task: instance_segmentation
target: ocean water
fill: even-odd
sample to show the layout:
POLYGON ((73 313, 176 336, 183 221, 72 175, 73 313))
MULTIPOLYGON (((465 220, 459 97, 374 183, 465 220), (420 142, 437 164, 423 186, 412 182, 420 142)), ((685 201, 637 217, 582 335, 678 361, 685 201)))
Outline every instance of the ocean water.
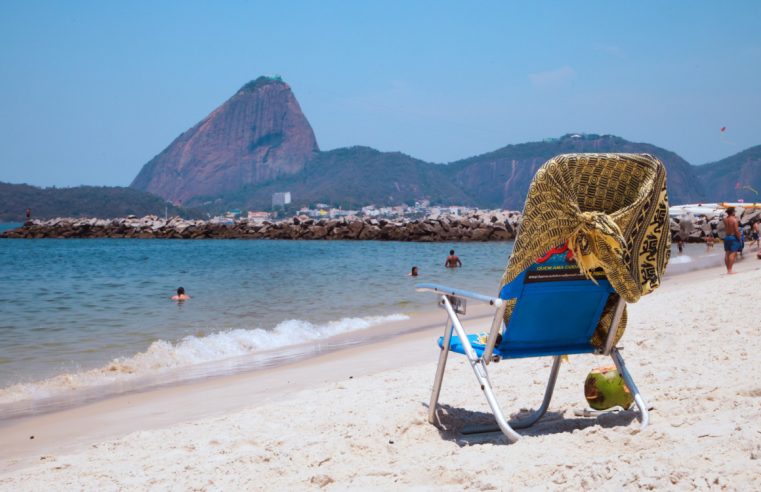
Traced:
MULTIPOLYGON (((37 240, 0 240, 0 419, 177 381, 255 369, 309 355, 334 335, 351 334, 348 343, 365 343, 368 328, 407 318, 413 312, 435 308, 434 296, 414 291, 415 282, 440 283, 494 295, 513 243, 409 243, 358 241, 146 240, 114 239, 37 240), (462 258, 463 269, 447 269, 442 266, 451 248, 462 258), (192 299, 180 303, 170 300, 178 286, 183 286, 192 299), (421 270, 419 278, 407 275, 414 264, 421 270)), ((684 256, 673 252, 667 275, 721 264, 722 254, 718 246, 708 255, 702 245, 687 245, 684 256)))
POLYGON ((487 293, 496 293, 500 277, 512 248, 512 242, 449 244, 339 241, 163 240, 84 239, 0 240, 0 417, 20 411, 19 402, 115 393, 178 379, 256 368, 245 357, 270 353, 296 355, 306 341, 321 340, 340 333, 355 332, 361 341, 362 329, 406 318, 410 313, 434 307, 434 296, 414 291, 415 282, 437 282, 487 293), (445 269, 442 265, 452 247, 462 259, 463 269, 445 269), (192 299, 179 303, 169 300, 178 286, 183 286, 192 299), (412 265, 419 266, 420 277, 407 276, 412 265))
POLYGON ((23 224, 21 223, 10 222, 4 223, 0 222, 0 232, 1 232, 19 227, 23 224))

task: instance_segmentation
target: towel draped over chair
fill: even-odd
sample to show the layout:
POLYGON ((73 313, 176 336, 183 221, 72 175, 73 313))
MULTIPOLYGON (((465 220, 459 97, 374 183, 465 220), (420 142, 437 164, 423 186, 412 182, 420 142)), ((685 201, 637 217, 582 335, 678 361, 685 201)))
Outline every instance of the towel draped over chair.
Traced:
MULTIPOLYGON (((592 270, 601 269, 617 293, 611 297, 591 341, 598 348, 604 343, 619 296, 627 302, 635 302, 659 286, 670 256, 670 236, 668 229, 668 205, 665 168, 656 158, 647 154, 603 154, 566 154, 550 159, 537 172, 530 186, 517 239, 500 286, 506 285, 553 248, 566 243, 582 272, 590 279, 592 270)), ((626 328, 625 311, 615 337, 616 343, 626 328)), ((512 306, 508 304, 504 322, 509 323, 512 306)))

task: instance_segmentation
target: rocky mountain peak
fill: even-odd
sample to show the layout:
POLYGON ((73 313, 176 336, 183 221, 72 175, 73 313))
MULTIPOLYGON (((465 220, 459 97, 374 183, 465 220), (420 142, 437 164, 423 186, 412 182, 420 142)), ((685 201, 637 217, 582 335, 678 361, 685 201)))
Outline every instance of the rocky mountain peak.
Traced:
POLYGON ((306 163, 319 149, 313 132, 288 84, 276 76, 258 78, 246 84, 229 99, 193 127, 182 134, 158 155, 145 165, 132 183, 131 187, 150 192, 176 203, 182 203, 194 197, 218 195, 282 176, 295 174, 301 171, 306 163))
POLYGON ((256 79, 249 82, 242 86, 238 93, 254 92, 260 88, 270 85, 278 86, 279 85, 289 89, 291 88, 284 82, 280 76, 275 75, 271 77, 267 76, 261 76, 256 79))

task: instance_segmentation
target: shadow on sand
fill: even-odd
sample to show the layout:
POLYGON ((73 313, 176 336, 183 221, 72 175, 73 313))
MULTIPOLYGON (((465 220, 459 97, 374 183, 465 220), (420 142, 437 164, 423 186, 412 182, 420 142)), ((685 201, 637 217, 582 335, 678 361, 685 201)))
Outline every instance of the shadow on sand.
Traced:
MULTIPOLYGON (((469 410, 444 404, 438 404, 436 413, 439 432, 443 439, 455 442, 461 446, 477 444, 511 444, 506 436, 498 429, 495 419, 491 413, 469 410), (467 429, 477 429, 479 433, 465 434, 461 433, 467 429)), ((516 429, 523 436, 538 436, 572 432, 594 426, 599 426, 605 428, 627 426, 637 419, 637 410, 631 410, 613 411, 601 414, 595 417, 578 417, 564 418, 565 410, 549 411, 533 426, 523 429, 516 429)), ((529 416, 532 410, 523 409, 511 415, 511 422, 518 421, 529 416)))

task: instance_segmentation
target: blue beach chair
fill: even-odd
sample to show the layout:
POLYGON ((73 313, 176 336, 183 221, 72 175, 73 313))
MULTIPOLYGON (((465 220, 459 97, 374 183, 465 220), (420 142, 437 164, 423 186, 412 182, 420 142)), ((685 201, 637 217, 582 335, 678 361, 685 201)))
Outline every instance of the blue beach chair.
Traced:
POLYGON ((640 412, 642 430, 649 424, 647 407, 624 363, 618 348, 614 347, 614 338, 626 303, 621 299, 617 302, 605 346, 597 349, 590 341, 610 296, 615 293, 609 281, 600 273, 595 275, 595 281, 585 278, 561 247, 554 254, 550 254, 539 260, 502 288, 498 298, 433 284, 417 284, 418 291, 430 291, 439 295, 439 306, 447 312, 448 318, 444 334, 438 341, 441 350, 429 407, 429 422, 437 425, 436 410, 449 351, 466 356, 499 426, 500 430, 513 442, 521 437, 515 430, 531 426, 539 420, 548 409, 558 374, 562 356, 573 354, 597 354, 611 357, 631 393, 640 412), (543 400, 539 408, 526 418, 508 423, 495 397, 487 370, 489 363, 501 360, 549 356, 554 358, 543 400), (458 316, 461 312, 462 298, 487 303, 496 309, 488 336, 466 334, 458 316), (506 327, 503 322, 507 301, 513 299, 517 300, 506 327))
POLYGON ((513 442, 521 437, 515 430, 533 425, 546 413, 554 390, 562 356, 573 354, 595 354, 611 357, 639 409, 642 429, 648 425, 647 407, 624 363, 617 344, 626 325, 626 302, 636 302, 659 286, 669 258, 668 205, 665 166, 656 158, 647 154, 580 153, 559 155, 547 161, 535 174, 529 187, 520 228, 498 298, 432 284, 418 284, 418 290, 435 292, 448 317, 443 337, 438 340, 441 350, 429 407, 429 422, 437 424, 437 405, 449 351, 466 356, 502 432, 513 442), (521 420, 507 422, 495 397, 487 370, 490 363, 501 360, 545 356, 554 358, 543 400, 539 408, 521 420), (467 335, 457 314, 464 314, 464 302, 469 299, 486 303, 496 309, 490 331, 480 335, 467 335))

